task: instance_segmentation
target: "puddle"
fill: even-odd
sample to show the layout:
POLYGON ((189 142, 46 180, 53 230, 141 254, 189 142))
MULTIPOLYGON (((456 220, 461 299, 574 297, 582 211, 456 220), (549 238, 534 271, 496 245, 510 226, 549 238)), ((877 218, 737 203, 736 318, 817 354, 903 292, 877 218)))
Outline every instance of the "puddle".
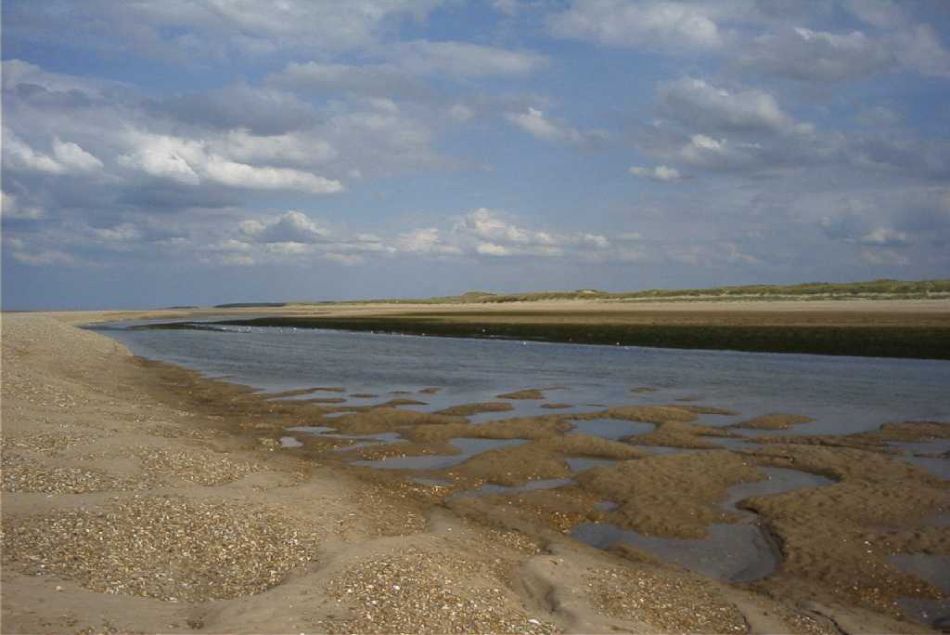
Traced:
POLYGON ((768 467, 760 470, 766 474, 767 478, 759 481, 739 484, 729 489, 726 500, 722 503, 722 507, 728 511, 755 516, 751 512, 747 512, 736 507, 737 503, 747 498, 767 496, 783 493, 805 488, 819 487, 833 484, 835 481, 826 477, 793 469, 768 467))
POLYGON ((938 439, 924 442, 891 442, 888 446, 900 452, 899 458, 924 469, 940 479, 950 480, 950 439, 938 439))
POLYGON ((571 534, 574 538, 598 548, 606 548, 622 543, 641 549, 661 559, 718 579, 736 582, 746 582, 761 579, 770 574, 780 562, 775 548, 758 527, 750 524, 740 524, 734 525, 716 524, 709 526, 707 539, 669 539, 644 536, 632 530, 624 530, 614 525, 605 523, 588 523, 577 526, 571 534))
POLYGON ((604 500, 596 503, 594 508, 600 511, 611 511, 615 509, 619 506, 615 501, 608 500, 604 500))
POLYGON ((303 443, 299 441, 299 440, 292 436, 282 436, 279 440, 281 447, 285 448, 289 448, 302 447, 303 443))
POLYGON ((900 598, 897 603, 907 617, 932 626, 936 631, 947 632, 950 628, 950 599, 900 598))
POLYGON ((347 446, 333 449, 336 452, 348 452, 360 448, 383 444, 403 443, 407 441, 398 434, 390 432, 368 435, 321 435, 327 437, 358 440, 357 443, 347 446))
POLYGON ((930 455, 934 454, 939 455, 950 453, 950 439, 936 439, 928 441, 908 442, 891 442, 889 445, 894 449, 911 454, 926 454, 930 455))
POLYGON ((487 483, 475 489, 457 493, 450 497, 450 499, 473 497, 500 494, 511 494, 532 491, 551 489, 562 487, 575 483, 570 479, 540 479, 531 481, 515 486, 506 486, 489 483, 487 483))
POLYGON ((517 446, 526 443, 526 439, 496 439, 454 438, 449 442, 461 452, 456 455, 428 455, 393 457, 389 457, 379 460, 355 460, 352 464, 380 469, 431 470, 444 469, 461 463, 478 454, 495 449, 517 446))
POLYGON ((296 432, 300 432, 315 435, 320 435, 328 432, 332 432, 336 430, 335 428, 324 426, 297 426, 286 428, 287 431, 296 432))
POLYGON ((946 458, 925 457, 915 456, 903 456, 898 457, 929 472, 933 475, 943 480, 950 480, 950 459, 946 458))
MULTIPOLYGON (((914 554, 902 554, 894 555, 889 558, 890 562, 900 570, 913 575, 927 581, 950 596, 950 556, 935 555, 920 553, 914 554)), ((950 603, 950 597, 945 600, 950 603)), ((950 609, 950 604, 945 608, 950 609)))
POLYGON ((571 421, 573 428, 570 434, 582 434, 599 437, 611 440, 618 440, 624 437, 650 433, 657 427, 653 424, 649 423, 610 419, 598 419, 571 421))
POLYGON ((606 466, 615 464, 617 461, 613 459, 589 457, 566 457, 565 460, 572 472, 579 472, 598 467, 606 466))
MULTIPOLYGON (((358 435, 334 434, 335 428, 324 426, 298 426, 287 428, 287 431, 304 433, 318 437, 358 441, 356 443, 343 447, 337 448, 333 451, 342 452, 351 451, 360 448, 374 445, 400 443, 405 441, 399 433, 387 432, 374 434, 358 435)), ((284 446, 287 447, 296 447, 303 444, 292 437, 282 437, 295 440, 298 446, 284 446)))
POLYGON ((781 556, 776 546, 757 524, 755 514, 737 508, 736 503, 747 498, 776 494, 803 488, 827 485, 833 482, 829 479, 808 473, 781 468, 762 468, 768 478, 757 482, 740 484, 730 489, 722 507, 741 516, 743 520, 734 524, 713 524, 708 529, 708 537, 700 539, 681 539, 646 536, 632 530, 626 530, 609 523, 588 523, 577 526, 572 533, 572 537, 599 548, 606 548, 622 542, 665 560, 718 579, 734 582, 748 582, 761 579, 771 574, 779 564, 781 556))

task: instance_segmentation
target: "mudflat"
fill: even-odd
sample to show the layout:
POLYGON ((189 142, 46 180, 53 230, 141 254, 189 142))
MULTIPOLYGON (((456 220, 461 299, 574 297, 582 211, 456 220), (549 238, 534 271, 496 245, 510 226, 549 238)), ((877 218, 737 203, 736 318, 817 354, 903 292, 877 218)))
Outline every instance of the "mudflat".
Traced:
MULTIPOLYGON (((145 317, 190 317, 201 312, 3 315, 2 449, 3 523, 2 615, 4 632, 717 632, 756 633, 925 632, 927 626, 907 619, 901 600, 938 601, 945 596, 932 582, 894 566, 895 555, 950 555, 950 528, 934 520, 950 511, 946 482, 895 457, 887 443, 950 437, 950 424, 893 425, 872 433, 839 437, 757 437, 755 448, 723 449, 717 441, 741 439, 741 429, 714 429, 695 423, 699 413, 715 411, 715 404, 615 407, 582 416, 557 414, 472 424, 466 415, 505 410, 495 402, 426 413, 399 409, 396 404, 354 409, 308 399, 283 400, 166 364, 142 360, 102 335, 74 328, 69 322, 145 317), (733 486, 760 481, 770 468, 788 468, 826 477, 828 485, 745 499, 738 504, 755 515, 778 554, 779 567, 765 579, 737 584, 706 578, 627 545, 600 551, 568 537, 573 527, 593 521, 663 539, 701 539, 714 526, 740 520, 720 504, 733 486), (426 483, 412 470, 378 470, 353 464, 396 457, 465 455, 451 439, 518 440, 427 473, 426 483), (290 426, 331 427, 345 435, 398 433, 407 443, 336 450, 353 442, 340 437, 301 435, 298 445, 281 447, 290 426), (607 419, 655 426, 652 433, 614 440, 575 433, 575 425, 607 419), (570 476, 572 456, 603 461, 562 487, 460 496, 488 484, 504 488, 570 476), (671 456, 648 453, 656 444, 684 450, 671 456)), ((913 311, 897 308, 886 319, 946 321, 946 307, 922 303, 913 311)), ((393 308, 341 307, 280 310, 283 315, 364 315, 393 308)), ((583 309, 591 321, 613 314, 614 308, 583 309)))

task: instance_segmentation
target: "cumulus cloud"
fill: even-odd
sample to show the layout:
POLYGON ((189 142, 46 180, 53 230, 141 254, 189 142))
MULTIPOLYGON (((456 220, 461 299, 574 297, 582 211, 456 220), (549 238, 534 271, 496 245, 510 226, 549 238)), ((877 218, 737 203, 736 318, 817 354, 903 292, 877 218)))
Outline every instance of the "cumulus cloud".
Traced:
POLYGON ((746 131, 767 130, 782 132, 811 129, 808 125, 796 123, 793 118, 782 110, 773 95, 760 89, 730 89, 714 85, 701 78, 683 78, 660 86, 658 91, 659 111, 664 116, 705 131, 746 131))
POLYGON ((390 257, 473 258, 485 257, 566 258, 581 260, 622 260, 629 251, 629 246, 616 246, 604 235, 591 232, 560 232, 527 227, 505 213, 485 208, 479 208, 451 218, 441 226, 432 225, 413 228, 386 236, 333 229, 301 212, 291 211, 279 215, 243 220, 230 238, 212 241, 214 251, 231 259, 236 253, 255 262, 278 259, 327 258, 346 264, 358 264, 370 257, 390 257))
POLYGON ((44 214, 43 209, 33 206, 26 206, 20 205, 18 200, 15 195, 0 191, 0 201, 2 201, 2 205, 0 205, 0 214, 4 220, 35 220, 43 218, 44 214))
POLYGON ((597 142, 605 138, 605 134, 600 131, 581 131, 559 120, 548 117, 542 110, 530 106, 525 112, 506 113, 506 119, 512 124, 536 138, 548 142, 578 145, 584 145, 597 142))
POLYGON ((131 151, 119 157, 119 163, 126 167, 144 172, 150 175, 188 184, 195 185, 205 180, 232 187, 271 190, 296 190, 319 194, 327 194, 341 192, 344 186, 338 181, 295 169, 266 166, 256 166, 238 162, 211 151, 203 141, 184 139, 176 137, 138 132, 132 132, 127 135, 127 142, 132 147, 131 151))
POLYGON ((677 181, 683 178, 682 174, 675 168, 664 165, 660 165, 652 167, 631 166, 628 171, 635 176, 646 178, 657 181, 666 182, 677 181))
POLYGON ((853 31, 840 34, 813 30, 802 27, 795 27, 761 35, 753 39, 742 55, 742 62, 768 73, 800 80, 828 82, 861 78, 891 67, 896 63, 897 57, 886 41, 871 37, 860 31, 853 31))
POLYGON ((253 219, 245 221, 240 224, 240 230, 246 236, 257 242, 268 243, 299 243, 306 244, 326 241, 329 237, 329 231, 312 220, 306 215, 298 211, 289 211, 278 217, 267 221, 262 221, 253 219))
POLYGON ((662 49, 715 49, 723 45, 723 37, 707 6, 700 3, 684 3, 664 1, 650 1, 631 3, 620 0, 577 0, 568 9, 551 17, 548 24, 551 32, 556 36, 591 41, 610 46, 662 49))
POLYGON ((258 135, 278 135, 312 126, 317 121, 317 114, 314 108, 294 95, 286 92, 252 87, 245 84, 237 85, 201 93, 193 93, 156 100, 153 106, 158 113, 167 114, 178 120, 207 128, 231 130, 240 129, 258 135))
POLYGON ((397 236, 395 243, 397 249, 403 252, 415 254, 440 255, 458 255, 463 252, 458 246, 447 243, 439 229, 435 227, 425 227, 402 233, 397 236))
POLYGON ((459 217, 452 226, 448 240, 464 253, 496 257, 521 256, 586 258, 599 252, 606 252, 612 245, 604 235, 587 232, 566 233, 528 228, 515 222, 502 212, 485 208, 479 208, 459 217))
POLYGON ((52 138, 52 155, 35 150, 13 132, 3 129, 3 152, 4 164, 15 169, 53 174, 73 174, 94 172, 100 170, 103 166, 103 162, 74 142, 65 142, 56 137, 52 138))

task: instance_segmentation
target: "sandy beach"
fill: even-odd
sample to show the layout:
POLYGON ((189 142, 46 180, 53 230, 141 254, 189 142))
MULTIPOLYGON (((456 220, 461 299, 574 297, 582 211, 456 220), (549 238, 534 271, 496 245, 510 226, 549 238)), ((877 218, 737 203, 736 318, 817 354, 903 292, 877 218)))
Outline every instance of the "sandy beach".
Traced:
MULTIPOLYGON (((942 592, 929 581, 894 567, 890 558, 902 554, 950 555, 950 529, 936 519, 950 511, 946 482, 894 457, 886 442, 950 438, 950 424, 900 424, 849 436, 757 437, 762 446, 753 450, 716 449, 716 439, 742 438, 744 428, 769 435, 805 420, 792 412, 724 429, 697 424, 698 414, 715 411, 716 403, 618 406, 589 416, 654 425, 647 435, 611 440, 566 432, 573 425, 553 407, 548 415, 473 425, 466 417, 477 412, 504 412, 519 395, 502 393, 490 404, 463 404, 433 414, 398 409, 399 402, 357 410, 336 420, 333 385, 312 390, 313 399, 283 400, 173 366, 139 359, 112 339, 73 326, 97 320, 142 317, 189 317, 202 312, 3 314, 2 403, 3 530, 2 629, 5 633, 170 632, 539 632, 869 633, 929 631, 900 611, 898 599, 940 600, 942 592), (712 524, 738 522, 742 514, 754 514, 781 558, 776 572, 760 581, 725 584, 627 546, 597 550, 569 537, 580 524, 602 521, 655 538, 700 539, 712 524), (320 426, 330 423, 347 434, 401 433, 408 443, 352 449, 362 460, 457 453, 451 438, 524 439, 524 444, 494 449, 439 471, 437 486, 346 463, 333 450, 345 441, 314 436, 289 449, 278 442, 288 425, 320 426), (828 485, 743 500, 732 512, 720 506, 730 488, 759 481, 773 468, 799 470, 826 480, 828 485), (456 495, 489 484, 501 486, 566 477, 568 455, 615 460, 583 473, 569 487, 473 497, 456 495), (668 456, 650 453, 657 446, 694 450, 668 456)), ((947 305, 921 302, 881 313, 943 325, 947 305)), ((334 308, 334 315, 403 311, 407 308, 334 308)), ((832 303, 838 320, 860 320, 848 307, 832 303)), ((752 309, 755 315, 788 315, 770 304, 752 309)), ((792 313, 807 322, 821 306, 792 313)), ((281 309, 282 314, 312 314, 323 309, 281 309)), ((426 401, 423 391, 397 399, 426 401)))

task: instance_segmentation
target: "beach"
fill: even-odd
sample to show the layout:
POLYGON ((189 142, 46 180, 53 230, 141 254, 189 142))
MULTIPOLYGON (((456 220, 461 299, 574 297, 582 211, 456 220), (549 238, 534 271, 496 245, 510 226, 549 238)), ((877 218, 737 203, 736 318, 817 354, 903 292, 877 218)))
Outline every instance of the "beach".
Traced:
MULTIPOLYGON (((939 602, 947 596, 934 582, 893 565, 895 556, 950 556, 947 481, 893 456, 892 442, 913 443, 950 437, 947 422, 900 423, 856 434, 800 436, 792 443, 778 432, 802 422, 795 413, 712 428, 697 419, 717 409, 716 403, 628 404, 582 414, 549 413, 473 424, 467 416, 501 412, 536 393, 501 392, 488 403, 457 404, 433 413, 406 410, 406 402, 426 403, 439 387, 389 397, 386 403, 353 410, 334 402, 346 386, 315 386, 297 400, 202 376, 194 371, 136 357, 115 340, 74 326, 96 321, 146 318, 187 319, 223 311, 3 314, 3 632, 750 632, 754 633, 927 632, 927 624, 911 619, 900 601, 939 602), (599 549, 571 537, 584 524, 607 525, 653 540, 704 540, 713 526, 736 526, 752 522, 776 564, 766 577, 717 579, 626 544, 599 549), (335 450, 354 439, 315 434, 296 435, 294 445, 282 441, 290 427, 331 427, 343 436, 399 434, 406 442, 353 448, 362 462, 460 455, 453 439, 518 440, 439 467, 432 482, 401 476, 401 472, 355 465, 335 450), (750 495, 725 508, 733 489, 790 473, 810 475, 809 486, 772 495, 750 495), (584 420, 649 424, 649 432, 610 439, 580 432, 584 420), (508 487, 574 477, 568 486, 466 494, 486 485, 508 487), (717 440, 743 439, 743 429, 760 431, 755 449, 730 450, 717 440), (610 460, 572 476, 569 457, 610 460), (690 450, 668 455, 651 452, 657 447, 690 450)), ((945 328, 946 302, 881 303, 761 303, 750 308, 658 305, 637 315, 618 305, 569 303, 478 309, 480 321, 615 320, 737 320, 756 325, 881 324, 945 328)), ((353 317, 406 316, 424 307, 343 306, 267 309, 267 315, 353 317)), ((472 307, 438 308, 440 312, 471 320, 472 307)), ((227 315, 256 316, 260 309, 231 310, 227 315)))

